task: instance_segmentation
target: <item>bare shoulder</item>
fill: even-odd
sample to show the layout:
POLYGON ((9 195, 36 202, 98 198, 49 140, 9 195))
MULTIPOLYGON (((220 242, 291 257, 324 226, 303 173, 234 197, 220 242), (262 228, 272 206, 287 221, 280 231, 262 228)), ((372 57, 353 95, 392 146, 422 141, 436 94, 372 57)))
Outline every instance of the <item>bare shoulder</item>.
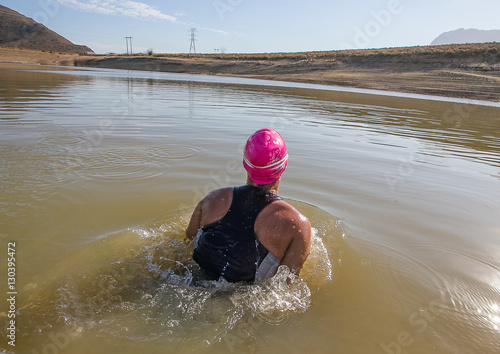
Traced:
POLYGON ((281 200, 271 204, 263 210, 262 214, 265 219, 271 219, 275 222, 278 221, 283 222, 287 225, 294 227, 303 227, 310 228, 310 223, 308 219, 301 213, 291 205, 281 200))
POLYGON ((205 196, 200 203, 203 207, 205 204, 209 204, 207 206, 214 203, 219 203, 224 200, 231 199, 232 199, 232 194, 233 188, 229 187, 225 187, 227 188, 222 188, 215 190, 212 191, 205 196))
POLYGON ((232 194, 233 188, 228 187, 215 190, 209 193, 199 204, 201 213, 200 226, 210 224, 222 218, 227 212, 231 204, 232 200, 233 192, 232 194))
MULTIPOLYGON (((283 260, 292 245, 296 248, 295 253, 300 253, 305 261, 310 248, 311 238, 311 225, 308 219, 296 209, 292 206, 284 201, 277 201, 267 206, 259 215, 256 221, 255 231, 260 242, 275 256, 279 259, 283 260)), ((294 265, 294 269, 300 269, 302 263, 298 266, 294 265)))
POLYGON ((232 188, 221 188, 223 189, 218 189, 211 192, 201 200, 193 211, 190 221, 186 230, 186 235, 189 239, 193 239, 197 233, 198 229, 203 226, 214 222, 222 218, 227 213, 232 201, 232 188))

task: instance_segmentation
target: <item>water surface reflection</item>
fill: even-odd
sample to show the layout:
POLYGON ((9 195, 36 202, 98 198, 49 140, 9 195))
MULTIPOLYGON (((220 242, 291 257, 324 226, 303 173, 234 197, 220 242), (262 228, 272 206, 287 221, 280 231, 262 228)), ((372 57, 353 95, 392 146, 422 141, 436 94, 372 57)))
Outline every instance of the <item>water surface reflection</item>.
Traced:
POLYGON ((0 78, 1 238, 18 242, 19 322, 18 342, 20 350, 46 352, 56 348, 68 353, 149 352, 346 352, 375 353, 379 352, 494 353, 500 351, 499 309, 500 273, 498 238, 500 234, 500 108, 494 104, 471 104, 465 101, 443 101, 315 89, 308 85, 265 86, 252 81, 112 70, 76 70, 2 66, 0 78), (302 278, 288 289, 281 278, 263 287, 207 286, 192 283, 189 246, 181 235, 194 204, 211 189, 244 183, 245 175, 241 163, 242 142, 254 131, 265 126, 278 129, 289 145, 290 162, 279 191, 310 218, 317 233, 315 252, 307 264, 302 278))

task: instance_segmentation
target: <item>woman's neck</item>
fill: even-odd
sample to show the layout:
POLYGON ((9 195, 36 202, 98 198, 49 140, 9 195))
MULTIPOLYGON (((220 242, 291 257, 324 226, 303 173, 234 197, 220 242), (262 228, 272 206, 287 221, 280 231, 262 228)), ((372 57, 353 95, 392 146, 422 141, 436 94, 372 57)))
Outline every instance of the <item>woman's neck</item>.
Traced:
POLYGON ((278 194, 279 187, 280 181, 280 179, 272 183, 264 185, 260 185, 255 183, 247 177, 247 184, 252 186, 260 188, 267 191, 274 192, 277 196, 278 194))

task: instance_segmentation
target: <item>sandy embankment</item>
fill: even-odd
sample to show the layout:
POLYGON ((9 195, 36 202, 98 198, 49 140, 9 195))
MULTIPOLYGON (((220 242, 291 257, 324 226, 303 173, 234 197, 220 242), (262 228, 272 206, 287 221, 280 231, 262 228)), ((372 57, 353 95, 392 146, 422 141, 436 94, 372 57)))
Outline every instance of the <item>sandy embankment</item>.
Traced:
POLYGON ((375 54, 363 55, 352 54, 346 55, 322 56, 304 59, 291 57, 287 54, 282 58, 271 55, 271 59, 251 55, 218 57, 211 55, 192 56, 182 55, 138 56, 83 56, 72 54, 64 54, 0 48, 0 62, 10 62, 32 64, 77 66, 199 74, 231 76, 329 85, 422 94, 500 102, 500 61, 497 56, 485 64, 482 59, 469 55, 464 59, 450 59, 439 54, 409 55, 399 53, 380 55, 375 54))
POLYGON ((0 47, 0 63, 13 63, 28 64, 51 65, 66 65, 73 66, 75 59, 79 58, 79 54, 44 52, 40 51, 9 48, 4 48, 0 47))

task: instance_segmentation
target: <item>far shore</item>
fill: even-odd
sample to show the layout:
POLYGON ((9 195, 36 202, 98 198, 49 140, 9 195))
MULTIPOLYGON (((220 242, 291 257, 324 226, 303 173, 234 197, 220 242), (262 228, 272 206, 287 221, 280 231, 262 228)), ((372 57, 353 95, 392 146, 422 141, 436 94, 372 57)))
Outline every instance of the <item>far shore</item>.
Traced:
POLYGON ((428 95, 500 102, 500 43, 489 44, 399 48, 372 50, 296 53, 252 54, 203 54, 125 55, 84 55, 57 53, 8 48, 0 48, 0 63, 13 63, 72 66, 198 74, 241 77, 307 83, 428 95))

